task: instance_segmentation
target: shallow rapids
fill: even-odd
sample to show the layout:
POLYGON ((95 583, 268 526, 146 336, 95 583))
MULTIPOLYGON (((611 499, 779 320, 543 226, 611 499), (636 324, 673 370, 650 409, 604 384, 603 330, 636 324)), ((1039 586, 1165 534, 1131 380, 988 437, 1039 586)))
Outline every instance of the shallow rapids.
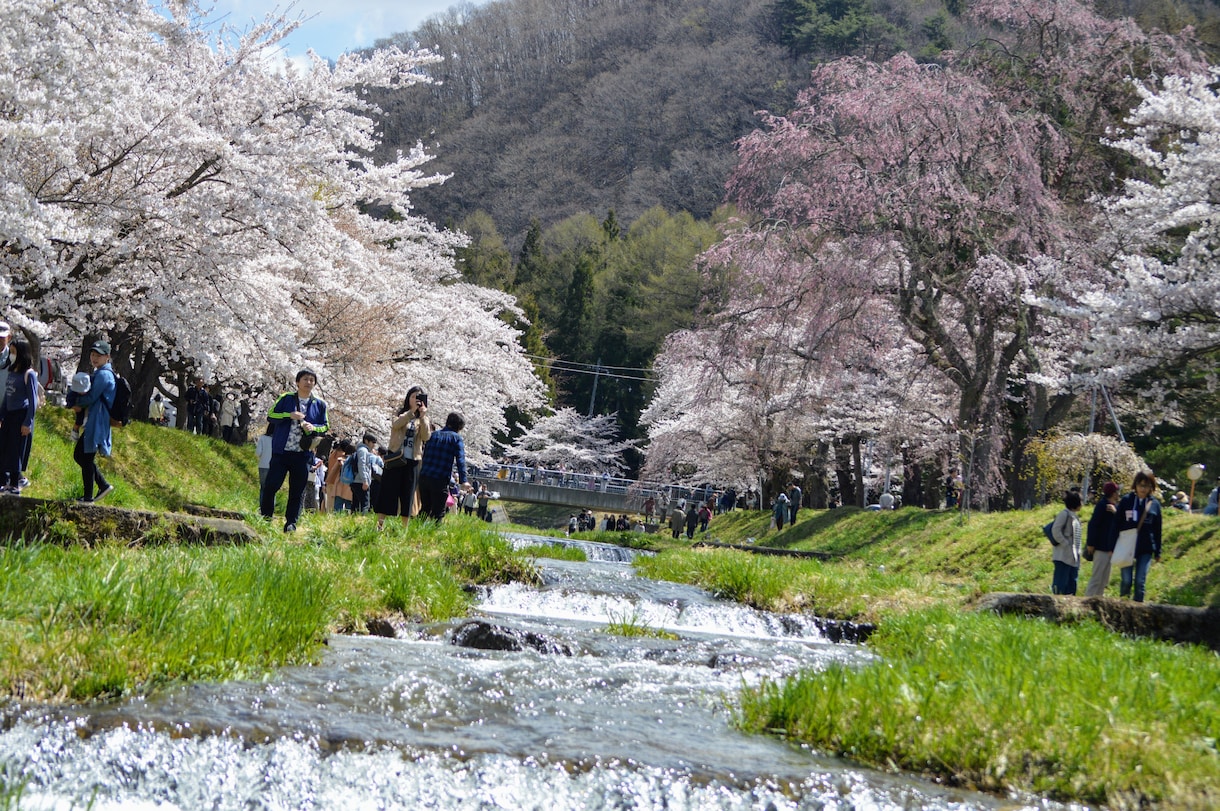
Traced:
POLYGON ((285 668, 268 681, 193 685, 111 705, 20 713, 0 735, 0 760, 8 783, 21 783, 20 808, 297 809, 433 808, 442 809, 940 809, 1047 808, 1044 802, 1017 803, 939 787, 918 778, 883 774, 734 729, 732 706, 740 686, 837 661, 861 664, 872 658, 863 647, 831 644, 804 618, 773 616, 717 600, 695 588, 641 579, 623 562, 568 563, 540 561, 546 583, 539 589, 511 585, 487 590, 476 612, 488 623, 543 635, 564 645, 573 655, 478 650, 455 647, 448 640, 460 622, 412 626, 398 639, 334 636, 318 666, 285 668), (607 634, 611 622, 667 630, 678 640, 607 634))

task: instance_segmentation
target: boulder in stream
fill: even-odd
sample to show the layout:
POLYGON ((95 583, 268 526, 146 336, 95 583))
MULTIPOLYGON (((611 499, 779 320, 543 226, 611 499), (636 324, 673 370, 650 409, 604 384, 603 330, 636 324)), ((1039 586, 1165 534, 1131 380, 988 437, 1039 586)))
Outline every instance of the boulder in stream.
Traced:
POLYGON ((479 620, 475 620, 463 624, 454 631, 450 641, 455 646, 487 650, 508 651, 519 651, 531 649, 548 654, 574 655, 569 645, 540 634, 497 625, 479 620))

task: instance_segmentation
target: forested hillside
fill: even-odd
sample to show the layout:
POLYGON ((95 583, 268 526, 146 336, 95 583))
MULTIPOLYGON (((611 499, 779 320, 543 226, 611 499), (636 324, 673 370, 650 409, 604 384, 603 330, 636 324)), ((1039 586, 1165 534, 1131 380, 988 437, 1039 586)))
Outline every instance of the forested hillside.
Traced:
MULTIPOLYGON (((962 20, 968 0, 498 0, 478 7, 462 4, 386 41, 406 48, 425 47, 446 58, 426 71, 442 83, 422 93, 418 87, 385 99, 383 158, 420 141, 437 157, 432 168, 454 175, 447 183, 415 194, 419 214, 442 224, 458 224, 478 209, 487 212, 513 248, 519 247, 532 219, 546 227, 576 212, 602 217, 612 209, 625 225, 655 205, 707 219, 724 198, 724 183, 736 159, 733 142, 757 127, 759 109, 785 113, 808 80, 811 64, 849 54, 880 60, 904 50, 923 60, 975 39, 962 20)), ((1194 23, 1206 41, 1220 42, 1220 10, 1209 0, 1102 0, 1103 14, 1135 17, 1143 25, 1173 31, 1194 23)))
MULTIPOLYGON (((809 83, 812 67, 849 55, 882 61, 904 50, 920 62, 939 61, 947 49, 966 53, 996 33, 971 27, 968 0, 502 0, 477 7, 459 6, 387 41, 404 48, 428 48, 445 59, 425 69, 439 84, 378 97, 385 111, 382 159, 419 141, 436 157, 430 168, 453 176, 445 183, 413 193, 417 214, 471 234, 471 246, 459 252, 459 265, 468 280, 515 293, 530 320, 526 345, 560 405, 618 415, 626 437, 639 436, 638 417, 653 389, 650 369, 666 336, 703 320, 725 296, 714 277, 695 271, 694 262, 718 237, 715 227, 729 174, 738 161, 737 141, 760 126, 759 110, 786 113, 809 83)), ((1208 53, 1220 53, 1220 8, 1206 0, 1104 0, 1095 7, 1108 17, 1131 16, 1145 28, 1175 32, 1192 25, 1208 53)))

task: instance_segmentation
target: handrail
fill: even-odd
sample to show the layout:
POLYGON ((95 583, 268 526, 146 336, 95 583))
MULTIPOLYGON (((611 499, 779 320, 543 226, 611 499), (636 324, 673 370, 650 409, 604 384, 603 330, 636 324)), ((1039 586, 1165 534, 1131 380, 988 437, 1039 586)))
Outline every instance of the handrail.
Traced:
POLYGON ((694 498, 704 501, 723 492, 710 487, 691 487, 672 483, 638 480, 602 474, 580 473, 509 463, 489 466, 469 465, 475 477, 551 487, 624 495, 638 495, 642 498, 652 497, 656 498, 658 511, 670 502, 694 498))

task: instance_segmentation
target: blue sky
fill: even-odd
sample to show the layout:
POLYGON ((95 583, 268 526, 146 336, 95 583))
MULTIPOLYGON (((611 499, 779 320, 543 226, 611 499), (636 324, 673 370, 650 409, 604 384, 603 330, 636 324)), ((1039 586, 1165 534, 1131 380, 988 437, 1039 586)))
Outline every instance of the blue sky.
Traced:
POLYGON ((401 32, 414 30, 422 21, 457 4, 458 0, 298 0, 289 7, 289 3, 272 0, 214 0, 214 9, 210 18, 215 20, 226 14, 225 23, 244 31, 268 14, 279 11, 290 18, 307 18, 303 25, 284 42, 288 58, 302 57, 308 48, 312 48, 322 57, 334 59, 344 52, 373 45, 376 40, 401 32))

